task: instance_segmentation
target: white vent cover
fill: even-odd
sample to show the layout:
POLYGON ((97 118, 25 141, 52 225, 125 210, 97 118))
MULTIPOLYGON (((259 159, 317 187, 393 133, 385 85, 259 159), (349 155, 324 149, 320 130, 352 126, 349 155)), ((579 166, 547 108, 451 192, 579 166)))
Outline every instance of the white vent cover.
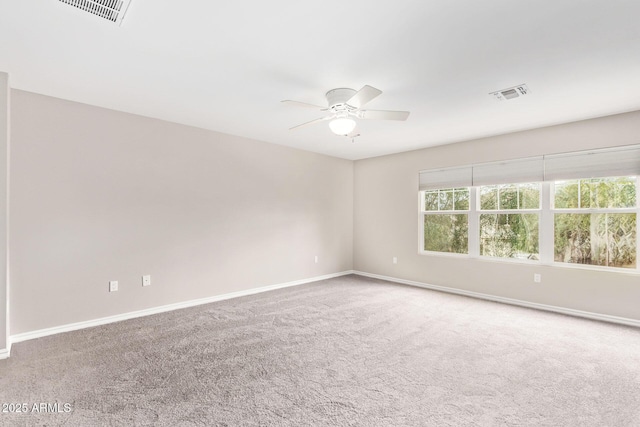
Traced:
POLYGON ((131 0, 58 0, 64 3, 71 5, 85 11, 101 17, 117 24, 120 25, 128 8, 131 0))
POLYGON ((512 99, 520 97, 528 94, 529 90, 526 84, 522 84, 520 85, 505 89, 490 93, 492 95, 496 97, 500 101, 512 99))

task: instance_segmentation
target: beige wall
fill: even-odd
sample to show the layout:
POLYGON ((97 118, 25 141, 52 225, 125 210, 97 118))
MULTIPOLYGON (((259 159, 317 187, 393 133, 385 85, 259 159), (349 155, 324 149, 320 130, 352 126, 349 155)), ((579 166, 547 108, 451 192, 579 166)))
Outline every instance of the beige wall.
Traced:
POLYGON ((0 72, 0 353, 8 347, 8 339, 9 335, 8 326, 8 290, 8 236, 7 232, 8 198, 8 170, 9 166, 8 162, 9 148, 9 100, 10 94, 8 73, 0 72))
POLYGON ((355 162, 354 183, 354 269, 370 273, 549 305, 640 320, 640 276, 636 274, 608 272, 547 266, 534 266, 485 260, 423 255, 418 254, 418 171, 427 169, 602 147, 640 143, 640 111, 601 118, 409 152, 363 160, 355 162), (542 283, 533 283, 533 273, 542 273, 542 283), (398 264, 391 263, 394 256, 398 257, 398 264))
POLYGON ((14 90, 12 94, 11 213, 11 335, 189 300, 344 271, 352 269, 353 162, 284 147, 14 90), (119 280, 120 291, 108 293, 108 280, 119 280), (141 287, 141 275, 152 275, 152 287, 141 287))
POLYGON ((418 255, 418 170, 640 142, 640 112, 631 113, 353 162, 15 90, 11 92, 11 297, 11 335, 179 302, 348 270, 355 270, 527 301, 640 320, 639 275, 424 255, 418 255), (120 291, 108 293, 108 280, 120 280, 120 291), (150 273, 153 285, 143 289, 140 276, 150 273), (542 273, 543 283, 533 284, 532 273, 542 273))

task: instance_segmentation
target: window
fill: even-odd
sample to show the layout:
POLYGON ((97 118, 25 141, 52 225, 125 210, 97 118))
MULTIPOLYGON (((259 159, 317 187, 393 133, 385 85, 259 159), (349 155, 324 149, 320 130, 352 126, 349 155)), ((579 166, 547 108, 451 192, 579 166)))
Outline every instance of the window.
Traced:
POLYGON ((637 178, 628 176, 560 181, 554 183, 553 209, 554 217, 554 261, 562 263, 572 263, 636 269, 637 231, 637 178))
POLYGON ((469 188, 451 188, 425 191, 422 201, 422 210, 424 235, 422 250, 427 251, 468 254, 468 228, 469 188))
POLYGON ((420 252, 429 253, 463 254, 473 258, 486 257, 555 265, 630 270, 640 273, 640 265, 637 261, 640 206, 640 145, 629 146, 549 155, 421 171, 419 175, 420 203, 420 252))
POLYGON ((480 247, 480 255, 484 256, 539 260, 539 229, 540 183, 527 183, 525 184, 504 184, 479 187, 480 213, 479 217, 480 247))

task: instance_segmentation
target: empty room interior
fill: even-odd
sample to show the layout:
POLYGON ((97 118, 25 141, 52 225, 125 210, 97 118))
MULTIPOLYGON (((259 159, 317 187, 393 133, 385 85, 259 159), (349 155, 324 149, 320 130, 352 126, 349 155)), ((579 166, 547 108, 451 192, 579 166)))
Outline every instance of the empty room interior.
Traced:
POLYGON ((640 413, 640 266, 637 260, 640 204, 640 1, 563 0, 540 2, 489 1, 297 2, 291 0, 231 2, 144 0, 0 0, 0 425, 158 426, 637 426, 640 413))

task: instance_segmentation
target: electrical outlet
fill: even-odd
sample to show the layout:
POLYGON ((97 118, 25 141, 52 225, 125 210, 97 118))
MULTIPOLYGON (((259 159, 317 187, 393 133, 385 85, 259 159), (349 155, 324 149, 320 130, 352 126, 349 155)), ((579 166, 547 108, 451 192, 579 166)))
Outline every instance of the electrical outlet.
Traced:
POLYGON ((149 275, 146 275, 142 276, 142 285, 143 287, 150 286, 151 284, 151 276, 149 275))
POLYGON ((398 259, 397 257, 393 257, 392 262, 394 263, 392 264, 396 264, 398 263, 398 259))
POLYGON ((319 260, 317 254, 315 257, 315 263, 318 263, 319 260))
POLYGON ((109 292, 114 292, 118 291, 118 281, 110 281, 109 284, 109 292))
POLYGON ((537 283, 541 283, 541 274, 536 274, 538 273, 534 274, 534 282, 537 283))

